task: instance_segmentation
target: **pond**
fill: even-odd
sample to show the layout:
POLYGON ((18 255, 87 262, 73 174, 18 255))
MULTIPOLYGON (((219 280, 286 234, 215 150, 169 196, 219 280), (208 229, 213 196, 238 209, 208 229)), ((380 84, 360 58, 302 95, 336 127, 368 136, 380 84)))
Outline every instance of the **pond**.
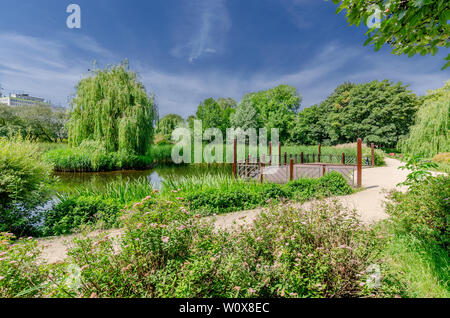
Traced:
POLYGON ((174 179, 193 176, 199 176, 207 174, 214 174, 212 175, 223 174, 232 175, 232 165, 175 165, 171 165, 159 165, 152 169, 146 170, 129 170, 109 172, 72 173, 62 172, 54 173, 59 178, 55 189, 59 192, 70 192, 70 188, 89 187, 93 187, 99 189, 114 181, 132 181, 141 178, 145 178, 153 184, 154 188, 160 189, 162 181, 166 179, 174 179))

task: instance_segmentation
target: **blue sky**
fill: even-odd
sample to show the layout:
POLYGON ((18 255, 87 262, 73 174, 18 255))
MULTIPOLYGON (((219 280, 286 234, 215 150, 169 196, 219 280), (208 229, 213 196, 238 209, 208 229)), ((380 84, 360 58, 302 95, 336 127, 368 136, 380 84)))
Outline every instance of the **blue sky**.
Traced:
POLYGON ((424 94, 427 90, 441 87, 449 77, 449 71, 440 71, 447 53, 442 48, 436 56, 416 56, 412 58, 391 55, 388 46, 375 53, 372 47, 364 47, 366 27, 348 27, 343 13, 335 15, 335 4, 321 0, 87 0, 0 0, 0 84, 6 93, 20 91, 44 97, 64 106, 75 91, 75 84, 88 74, 94 60, 102 67, 128 58, 132 69, 138 72, 148 91, 155 94, 161 115, 176 113, 186 117, 195 112, 197 105, 207 97, 232 97, 238 100, 246 93, 270 88, 280 84, 288 84, 296 87, 303 98, 302 106, 307 107, 319 102, 328 96, 336 86, 345 81, 360 82, 388 79, 405 83, 417 94, 424 94), (82 13, 82 28, 78 30, 66 28, 66 7, 73 2, 81 6, 82 13))

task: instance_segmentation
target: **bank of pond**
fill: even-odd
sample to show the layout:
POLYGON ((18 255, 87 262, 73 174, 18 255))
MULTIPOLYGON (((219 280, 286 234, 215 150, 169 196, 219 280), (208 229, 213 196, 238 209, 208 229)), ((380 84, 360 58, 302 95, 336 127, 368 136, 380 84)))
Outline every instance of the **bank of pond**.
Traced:
MULTIPOLYGON (((206 216, 233 212, 261 207, 284 200, 303 201, 327 196, 351 194, 353 190, 340 173, 330 173, 318 179, 300 179, 283 185, 253 182, 233 178, 231 165, 212 165, 208 167, 201 165, 162 165, 153 169, 140 171, 125 171, 94 173, 55 173, 55 181, 53 187, 53 198, 42 207, 38 208, 35 214, 41 217, 39 221, 34 221, 34 226, 26 235, 31 234, 35 236, 49 236, 70 234, 81 229, 105 229, 123 226, 120 219, 127 209, 147 197, 153 195, 155 200, 163 202, 168 201, 181 201, 188 214, 206 216)), ((166 217, 170 217, 169 210, 166 217)))
MULTIPOLYGON (((66 144, 41 144, 42 158, 53 166, 56 172, 94 172, 128 170, 146 170, 159 164, 167 165, 172 163, 172 153, 173 145, 154 145, 145 156, 119 152, 107 152, 101 144, 91 141, 87 141, 76 147, 70 147, 66 144)), ((346 157, 346 164, 356 164, 356 145, 330 146, 321 146, 319 150, 319 146, 282 146, 280 150, 274 148, 272 156, 277 159, 280 151, 283 156, 292 157, 302 155, 306 163, 313 162, 319 158, 319 151, 322 162, 337 163, 341 163, 342 157, 346 157)), ((248 146, 238 145, 238 153, 241 159, 246 158, 249 156, 268 157, 268 148, 263 155, 256 150, 252 151, 248 146)), ((222 155, 221 162, 228 163, 232 163, 233 159, 232 146, 224 145, 222 155)), ((380 166, 384 164, 384 153, 380 150, 376 149, 374 152, 374 162, 376 166, 380 166)), ((363 165, 371 165, 371 147, 363 147, 363 165)), ((191 163, 194 163, 197 158, 194 153, 196 147, 191 147, 191 163)), ((206 158, 202 156, 201 163, 208 164, 206 158)))

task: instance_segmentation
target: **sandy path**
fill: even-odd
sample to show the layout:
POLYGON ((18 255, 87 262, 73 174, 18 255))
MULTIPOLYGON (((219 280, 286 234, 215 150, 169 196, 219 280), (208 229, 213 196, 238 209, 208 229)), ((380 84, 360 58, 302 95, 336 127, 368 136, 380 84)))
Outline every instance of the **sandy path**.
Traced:
MULTIPOLYGON (((346 207, 356 210, 360 216, 362 221, 367 224, 387 218, 384 207, 385 196, 387 191, 396 188, 397 184, 404 181, 409 172, 397 169, 404 164, 394 159, 386 158, 386 166, 382 167, 363 169, 363 186, 366 190, 344 197, 339 197, 339 199, 346 207)), ((82 235, 68 235, 70 236, 39 239, 39 245, 43 247, 42 259, 47 262, 54 263, 63 260, 67 255, 67 251, 74 237, 79 237, 82 235)), ((254 221, 262 209, 252 210, 226 214, 215 217, 215 226, 218 228, 230 228, 254 221)), ((120 236, 123 230, 118 229, 114 230, 106 231, 109 235, 115 237, 120 236)), ((94 231, 87 236, 93 237, 101 233, 101 231, 94 231)), ((305 209, 312 204, 312 202, 308 202, 302 205, 305 209)), ((401 190, 406 190, 403 186, 401 190)))

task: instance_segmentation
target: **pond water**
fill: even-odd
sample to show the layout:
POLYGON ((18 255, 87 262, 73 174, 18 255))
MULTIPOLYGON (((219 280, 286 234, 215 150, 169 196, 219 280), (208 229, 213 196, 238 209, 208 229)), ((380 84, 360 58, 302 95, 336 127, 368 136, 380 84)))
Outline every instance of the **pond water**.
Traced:
POLYGON ((59 180, 56 187, 58 192, 69 192, 71 188, 88 186, 96 188, 101 188, 109 183, 116 181, 132 181, 141 178, 145 178, 152 183, 155 188, 160 189, 162 181, 166 179, 174 179, 192 176, 199 176, 207 174, 223 174, 232 175, 232 165, 159 165, 152 169, 139 171, 135 170, 87 173, 55 173, 59 180))

